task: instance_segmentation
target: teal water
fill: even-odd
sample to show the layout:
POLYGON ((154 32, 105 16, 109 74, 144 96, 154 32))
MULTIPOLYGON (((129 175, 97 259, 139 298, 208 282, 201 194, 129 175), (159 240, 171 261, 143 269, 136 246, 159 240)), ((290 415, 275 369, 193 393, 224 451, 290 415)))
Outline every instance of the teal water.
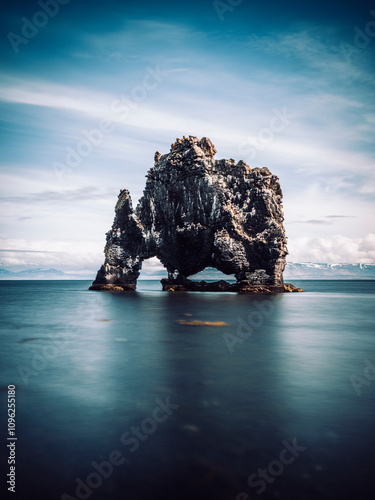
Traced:
POLYGON ((225 293, 162 293, 159 282, 142 281, 137 292, 114 294, 88 291, 89 281, 0 281, 1 320, 1 404, 0 408, 2 469, 8 473, 6 439, 6 386, 16 384, 16 498, 61 499, 208 499, 374 499, 375 433, 375 392, 374 281, 294 281, 294 285, 303 287, 306 292, 271 296, 256 296, 225 293), (227 323, 223 326, 183 324, 192 321, 227 323), (298 451, 283 452, 295 442, 298 451))

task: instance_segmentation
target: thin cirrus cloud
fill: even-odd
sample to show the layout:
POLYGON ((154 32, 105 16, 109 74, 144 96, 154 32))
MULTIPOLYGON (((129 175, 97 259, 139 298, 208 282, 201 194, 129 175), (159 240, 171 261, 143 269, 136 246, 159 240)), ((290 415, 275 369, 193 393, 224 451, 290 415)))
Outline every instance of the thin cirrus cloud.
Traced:
MULTIPOLYGON (((88 187, 76 189, 55 191, 43 191, 36 193, 31 193, 25 196, 21 197, 4 196, 0 197, 0 201, 18 204, 21 202, 51 202, 55 203, 60 201, 65 203, 70 202, 93 200, 113 199, 115 192, 114 190, 101 190, 95 187, 87 186, 88 187)), ((23 219, 27 219, 29 217, 23 217, 23 219)))
MULTIPOLYGON (((222 113, 234 116, 240 113, 240 103, 232 107, 218 104, 212 97, 209 102, 189 95, 186 100, 186 107, 181 114, 181 105, 176 111, 175 102, 170 102, 173 95, 169 98, 169 104, 165 106, 156 105, 146 102, 141 104, 125 118, 113 114, 111 110, 111 104, 122 96, 115 96, 112 100, 110 95, 98 92, 92 93, 78 89, 67 87, 58 87, 45 83, 34 84, 35 89, 25 89, 22 85, 3 88, 0 92, 0 96, 5 100, 35 106, 49 107, 88 116, 92 121, 93 129, 101 119, 109 118, 119 125, 127 124, 136 127, 150 130, 163 129, 167 131, 178 130, 210 130, 215 137, 233 145, 241 136, 250 143, 256 142, 257 129, 255 123, 267 123, 272 116, 272 109, 269 117, 264 118, 258 109, 252 110, 252 118, 248 126, 248 134, 244 136, 244 127, 245 117, 240 117, 236 124, 228 130, 222 121, 212 123, 212 115, 200 118, 195 116, 191 110, 202 109, 204 106, 219 110, 214 115, 222 113)), ((354 170, 361 164, 362 171, 373 169, 373 161, 360 152, 354 151, 338 151, 335 142, 337 133, 335 129, 322 139, 321 131, 317 130, 310 124, 306 124, 296 116, 291 122, 289 129, 281 136, 276 138, 269 147, 275 155, 280 154, 307 158, 318 157, 319 161, 323 159, 330 164, 330 168, 354 170), (296 136, 303 141, 296 141, 296 136)), ((240 152, 237 144, 236 152, 238 157, 240 152)), ((340 133, 346 136, 344 127, 340 133)), ((244 82, 239 82, 239 87, 244 82)))
POLYGON ((102 116, 105 107, 99 103, 111 99, 109 95, 105 96, 101 93, 91 93, 91 99, 87 99, 87 90, 76 88, 78 87, 61 86, 45 81, 33 81, 25 83, 23 79, 16 78, 10 79, 5 76, 2 80, 6 82, 8 80, 7 85, 3 84, 0 88, 0 99, 1 101, 34 106, 48 107, 73 112, 88 114, 94 116, 102 116))
POLYGON ((328 215, 325 217, 330 218, 354 218, 357 216, 351 215, 328 215))
POLYGON ((308 220, 303 223, 308 224, 317 224, 317 225, 321 224, 325 225, 330 224, 328 221, 312 219, 310 220, 308 220))
POLYGON ((319 27, 314 27, 310 30, 298 31, 294 33, 278 33, 273 36, 268 36, 260 37, 256 35, 250 38, 246 43, 249 48, 261 52, 266 52, 275 56, 280 56, 296 63, 302 63, 307 67, 327 72, 336 78, 338 72, 346 76, 351 75, 354 77, 358 77, 353 70, 340 55, 338 45, 323 43, 320 41, 321 31, 319 27))

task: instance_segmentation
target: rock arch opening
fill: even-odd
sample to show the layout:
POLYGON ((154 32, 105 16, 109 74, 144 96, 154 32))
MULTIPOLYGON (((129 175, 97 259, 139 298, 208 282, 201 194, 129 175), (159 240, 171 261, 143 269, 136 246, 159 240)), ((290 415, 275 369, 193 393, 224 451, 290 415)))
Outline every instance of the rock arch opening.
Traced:
POLYGON ((205 281, 218 281, 222 280, 231 282, 235 282, 236 278, 234 274, 230 275, 225 274, 221 271, 220 271, 213 267, 208 267, 203 270, 193 275, 188 278, 194 282, 205 281))
POLYGON ((144 259, 142 263, 139 276, 137 281, 146 280, 156 280, 160 281, 162 279, 166 279, 168 276, 167 270, 156 256, 144 259))

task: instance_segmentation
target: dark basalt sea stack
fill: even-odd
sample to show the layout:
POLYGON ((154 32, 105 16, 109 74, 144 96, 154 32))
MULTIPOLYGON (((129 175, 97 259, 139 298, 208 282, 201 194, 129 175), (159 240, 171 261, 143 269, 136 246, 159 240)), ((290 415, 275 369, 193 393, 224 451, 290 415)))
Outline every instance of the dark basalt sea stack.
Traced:
POLYGON ((90 289, 95 290, 134 290, 143 260, 157 256, 168 271, 168 279, 162 280, 163 290, 261 292, 266 293, 301 290, 283 282, 283 273, 287 252, 285 231, 283 226, 282 193, 278 178, 266 168, 251 169, 244 161, 224 160, 214 160, 216 150, 210 139, 190 137, 176 140, 168 154, 156 153, 154 167, 149 170, 143 195, 134 211, 128 190, 121 190, 115 209, 116 214, 112 228, 107 234, 105 250, 105 261, 90 289), (193 282, 187 278, 207 268, 212 267, 226 274, 234 274, 238 282, 233 284, 222 281, 215 283, 193 282))

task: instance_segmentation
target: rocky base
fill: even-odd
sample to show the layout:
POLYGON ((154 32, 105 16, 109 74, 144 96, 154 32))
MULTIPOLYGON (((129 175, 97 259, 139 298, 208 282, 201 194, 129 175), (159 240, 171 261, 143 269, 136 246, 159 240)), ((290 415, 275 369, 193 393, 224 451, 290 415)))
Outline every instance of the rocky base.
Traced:
POLYGON ((90 286, 89 290, 100 291, 109 291, 118 292, 129 291, 133 291, 137 288, 135 284, 92 284, 94 285, 90 286))
MULTIPOLYGON (((196 282, 190 280, 186 280, 182 283, 177 283, 171 280, 163 279, 161 281, 163 291, 176 292, 196 291, 197 292, 227 292, 268 294, 294 292, 303 292, 303 288, 298 288, 288 282, 281 285, 252 285, 245 281, 233 283, 230 283, 223 280, 215 282, 208 282, 204 281, 196 282)), ((94 284, 88 290, 99 291, 120 292, 136 290, 136 284, 94 284)))
POLYGON ((186 280, 183 284, 174 282, 167 279, 162 279, 161 282, 163 291, 175 292, 176 291, 187 291, 210 292, 226 292, 249 293, 258 293, 267 294, 293 292, 303 292, 303 288, 298 288, 288 282, 281 285, 252 285, 247 282, 242 282, 230 283, 223 280, 215 282, 207 282, 203 281, 199 282, 194 282, 190 280, 186 280))

